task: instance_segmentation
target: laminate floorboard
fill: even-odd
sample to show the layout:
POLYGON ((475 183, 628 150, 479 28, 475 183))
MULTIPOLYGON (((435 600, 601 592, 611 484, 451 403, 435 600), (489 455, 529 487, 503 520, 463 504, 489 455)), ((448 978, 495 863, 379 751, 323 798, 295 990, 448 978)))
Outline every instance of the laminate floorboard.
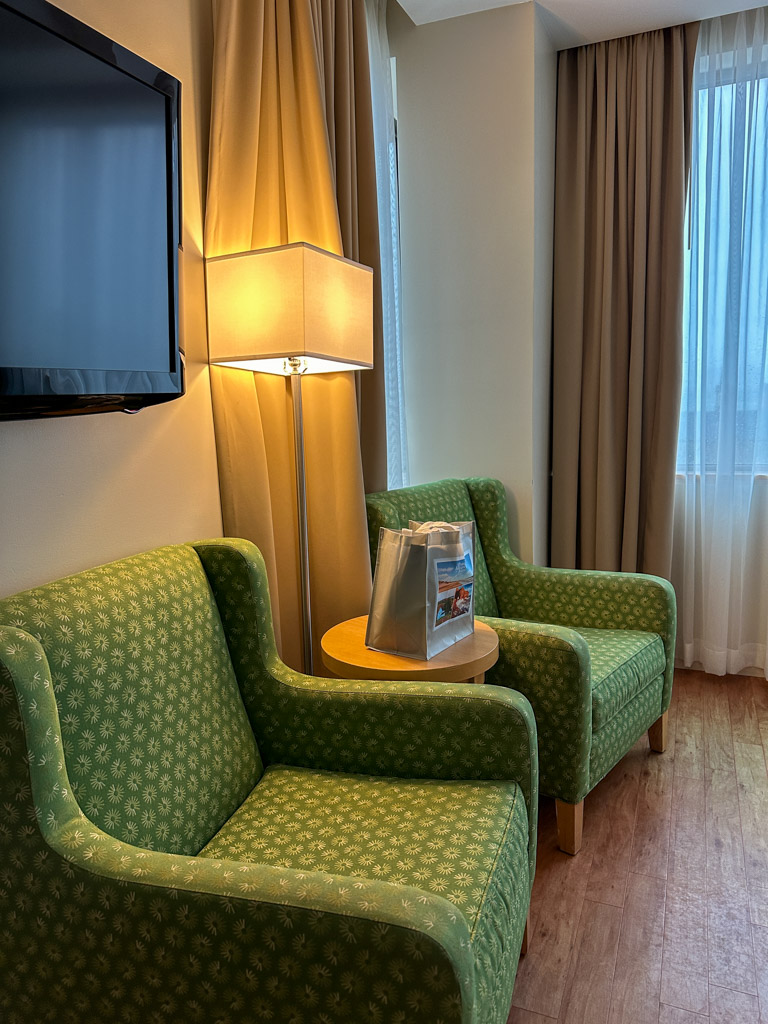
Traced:
POLYGON ((554 800, 541 800, 537 873, 531 906, 532 929, 528 955, 521 959, 508 1024, 768 1024, 768 682, 752 676, 713 677, 697 671, 676 671, 666 753, 652 753, 645 735, 585 801, 584 844, 575 859, 557 849, 554 800))

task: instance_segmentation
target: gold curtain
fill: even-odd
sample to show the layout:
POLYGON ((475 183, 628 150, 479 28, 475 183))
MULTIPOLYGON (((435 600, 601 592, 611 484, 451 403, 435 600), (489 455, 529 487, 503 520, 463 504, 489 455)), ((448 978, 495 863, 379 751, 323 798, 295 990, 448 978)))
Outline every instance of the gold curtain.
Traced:
POLYGON ((386 427, 378 208, 366 18, 364 0, 312 0, 321 74, 321 82, 332 163, 335 175, 336 198, 344 256, 374 268, 374 369, 357 375, 363 472, 366 491, 384 490, 387 486, 386 427))
POLYGON ((551 561, 558 566, 649 572, 670 575, 675 460, 681 384, 684 217, 690 153, 691 87, 698 22, 573 49, 559 53, 556 151, 553 355, 552 492, 551 561))
MULTIPOLYGON (((210 162, 206 219, 206 257, 302 241, 377 267, 376 198, 366 34, 363 5, 355 0, 214 0, 214 63, 210 162)), ((266 558, 281 653, 287 664, 301 668, 300 600, 290 396, 286 379, 213 366, 211 381, 225 534, 253 539, 266 558)), ((338 621, 367 612, 371 585, 355 375, 342 373, 304 378, 303 391, 315 669, 322 672, 319 643, 323 632, 338 621)))

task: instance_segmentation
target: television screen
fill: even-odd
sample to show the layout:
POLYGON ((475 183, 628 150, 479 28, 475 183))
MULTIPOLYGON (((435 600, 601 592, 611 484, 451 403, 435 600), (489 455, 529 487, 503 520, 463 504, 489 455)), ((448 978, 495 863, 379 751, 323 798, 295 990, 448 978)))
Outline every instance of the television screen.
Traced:
POLYGON ((0 0, 0 416, 18 416, 135 409, 179 396, 184 390, 177 334, 177 249, 179 238, 178 81, 42 0, 0 0))

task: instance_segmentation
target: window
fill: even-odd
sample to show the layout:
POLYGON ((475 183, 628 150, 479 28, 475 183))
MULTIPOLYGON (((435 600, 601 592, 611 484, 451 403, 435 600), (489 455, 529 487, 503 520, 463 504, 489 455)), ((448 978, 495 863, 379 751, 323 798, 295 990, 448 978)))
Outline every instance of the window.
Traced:
MULTIPOLYGON (((739 473, 768 472, 768 362, 766 355, 768 328, 768 50, 761 31, 753 31, 751 45, 747 44, 748 18, 742 14, 738 20, 719 19, 703 24, 694 77, 694 103, 691 184, 688 214, 689 245, 685 267, 684 329, 684 377, 678 455, 678 470, 712 473, 729 469, 739 473)), ((757 30, 763 21, 763 11, 751 13, 757 30)))
POLYGON ((686 255, 683 324, 684 352, 682 405, 678 447, 672 577, 678 596, 678 656, 685 665, 701 664, 706 671, 719 674, 757 668, 765 671, 768 642, 768 408, 768 44, 764 8, 702 22, 694 69, 691 177, 688 216, 689 247, 686 255))

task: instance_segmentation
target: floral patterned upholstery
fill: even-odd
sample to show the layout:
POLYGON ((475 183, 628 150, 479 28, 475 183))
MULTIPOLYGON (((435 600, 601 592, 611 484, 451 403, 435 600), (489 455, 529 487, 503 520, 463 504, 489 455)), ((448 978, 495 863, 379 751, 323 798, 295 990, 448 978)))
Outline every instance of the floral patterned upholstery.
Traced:
POLYGON ((629 630, 596 629, 581 627, 578 631, 586 642, 590 656, 592 697, 592 718, 593 730, 597 731, 617 714, 655 678, 664 674, 665 666, 665 653, 662 640, 658 634, 629 630))
MULTIPOLYGON (((404 488, 368 496, 368 520, 372 565, 374 571, 380 528, 397 529, 408 528, 410 520, 425 521, 468 522, 476 519, 472 504, 465 482, 459 480, 446 480, 434 484, 404 488), (418 509, 418 515, 414 515, 414 509, 418 509)), ((475 537, 475 614, 497 616, 498 610, 495 594, 487 566, 480 534, 476 530, 475 537)))
POLYGON ((485 675, 489 683, 514 688, 527 696, 534 709, 538 732, 541 792, 569 803, 579 803, 669 706, 673 676, 676 611, 674 590, 668 581, 648 575, 553 569, 530 565, 517 558, 509 546, 506 497, 502 483, 490 478, 449 480, 366 496, 373 563, 380 527, 427 517, 450 519, 454 510, 472 508, 497 611, 477 613, 499 634, 499 662, 485 675))
MULTIPOLYGON (((526 855, 528 820, 521 789, 515 782, 446 782, 434 780, 396 780, 276 766, 268 768, 261 783, 214 839, 201 852, 201 856, 269 864, 301 870, 372 878, 399 885, 408 885, 446 898, 461 910, 468 923, 477 969, 477 985, 484 1001, 492 1001, 497 991, 502 1002, 487 1019, 504 1018, 507 986, 496 981, 509 971, 511 957, 502 937, 513 934, 515 922, 525 918, 529 898, 528 877, 514 867, 526 855), (507 856, 506 847, 517 850, 517 856, 507 856)), ((423 995, 419 1009, 425 1013, 438 1011, 439 997, 423 995)), ((376 984, 385 988, 389 1000, 391 983, 377 978, 376 984)))
POLYGON ((507 689, 466 685, 340 681, 303 676, 284 667, 275 650, 264 564, 257 550, 246 541, 220 540, 159 549, 0 601, 0 1015, 7 1023, 120 1021, 126 1024, 231 1021, 329 1022, 366 1021, 503 1024, 508 1009, 533 876, 537 795, 536 728, 528 701, 507 689), (263 831, 246 847, 241 818, 262 807, 263 831), (278 856, 277 836, 304 837, 289 858, 278 856), (367 829, 398 837, 382 847, 367 829), (442 848, 455 840, 460 856, 443 855, 442 848), (434 850, 448 870, 435 868, 434 850))
POLYGON ((191 855, 197 853, 245 799, 263 770, 252 731, 239 692, 219 614, 195 550, 180 545, 101 567, 5 600, 1 620, 33 632, 45 651, 58 704, 62 744, 74 797, 92 822, 122 841, 146 848, 191 855))

